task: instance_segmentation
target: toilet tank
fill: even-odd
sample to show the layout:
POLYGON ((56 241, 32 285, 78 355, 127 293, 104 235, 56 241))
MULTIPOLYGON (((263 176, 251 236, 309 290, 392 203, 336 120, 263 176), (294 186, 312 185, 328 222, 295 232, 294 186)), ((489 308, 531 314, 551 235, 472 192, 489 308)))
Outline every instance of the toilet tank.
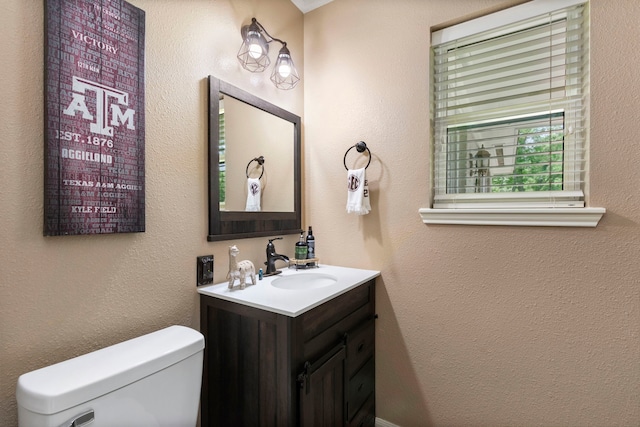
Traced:
POLYGON ((76 422, 75 427, 112 427, 116 426, 139 427, 194 427, 197 422, 203 363, 204 337, 198 331, 182 326, 173 326, 143 336, 21 375, 18 380, 16 392, 20 427, 67 427, 76 422))

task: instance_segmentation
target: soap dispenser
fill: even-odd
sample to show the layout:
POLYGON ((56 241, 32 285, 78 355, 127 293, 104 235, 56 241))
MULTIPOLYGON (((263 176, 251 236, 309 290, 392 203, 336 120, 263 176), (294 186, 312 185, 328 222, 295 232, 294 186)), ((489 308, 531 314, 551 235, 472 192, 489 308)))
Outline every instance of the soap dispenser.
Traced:
POLYGON ((308 248, 306 241, 305 242, 304 230, 302 230, 301 229, 299 242, 296 243, 295 248, 295 259, 300 260, 305 259, 307 258, 308 248))

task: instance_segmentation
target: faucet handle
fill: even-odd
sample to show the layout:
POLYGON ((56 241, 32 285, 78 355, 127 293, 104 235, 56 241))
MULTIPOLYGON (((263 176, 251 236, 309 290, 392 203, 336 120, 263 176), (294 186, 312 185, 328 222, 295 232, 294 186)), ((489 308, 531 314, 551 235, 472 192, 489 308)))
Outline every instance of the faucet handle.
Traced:
POLYGON ((279 240, 284 238, 282 237, 278 237, 270 239, 269 239, 268 243, 266 247, 267 261, 269 261, 269 258, 276 255, 275 245, 273 243, 274 240, 279 240))

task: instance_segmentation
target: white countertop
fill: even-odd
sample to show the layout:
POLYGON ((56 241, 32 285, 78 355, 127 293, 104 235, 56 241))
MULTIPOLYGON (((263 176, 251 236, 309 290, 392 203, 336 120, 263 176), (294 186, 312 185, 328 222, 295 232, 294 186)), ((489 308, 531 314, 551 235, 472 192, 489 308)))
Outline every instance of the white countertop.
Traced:
POLYGON ((199 287, 197 291, 201 294, 289 316, 295 317, 380 275, 379 271, 350 268, 324 265, 320 264, 318 268, 303 269, 287 268, 282 268, 282 274, 266 277, 259 281, 256 274, 256 285, 252 285, 248 277, 247 284, 244 290, 240 289, 236 279, 233 289, 228 289, 228 282, 199 287), (315 289, 281 289, 272 285, 272 281, 280 277, 314 273, 334 276, 337 280, 335 284, 315 289))

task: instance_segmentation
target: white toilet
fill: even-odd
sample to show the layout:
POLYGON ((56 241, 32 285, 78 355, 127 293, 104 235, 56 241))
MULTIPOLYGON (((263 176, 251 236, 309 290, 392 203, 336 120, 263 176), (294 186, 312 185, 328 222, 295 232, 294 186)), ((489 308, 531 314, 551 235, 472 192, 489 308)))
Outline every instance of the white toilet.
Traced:
POLYGON ((20 427, 155 427, 194 427, 197 422, 203 363, 204 337, 198 331, 182 326, 172 326, 165 329, 21 375, 18 380, 16 393, 20 427))

